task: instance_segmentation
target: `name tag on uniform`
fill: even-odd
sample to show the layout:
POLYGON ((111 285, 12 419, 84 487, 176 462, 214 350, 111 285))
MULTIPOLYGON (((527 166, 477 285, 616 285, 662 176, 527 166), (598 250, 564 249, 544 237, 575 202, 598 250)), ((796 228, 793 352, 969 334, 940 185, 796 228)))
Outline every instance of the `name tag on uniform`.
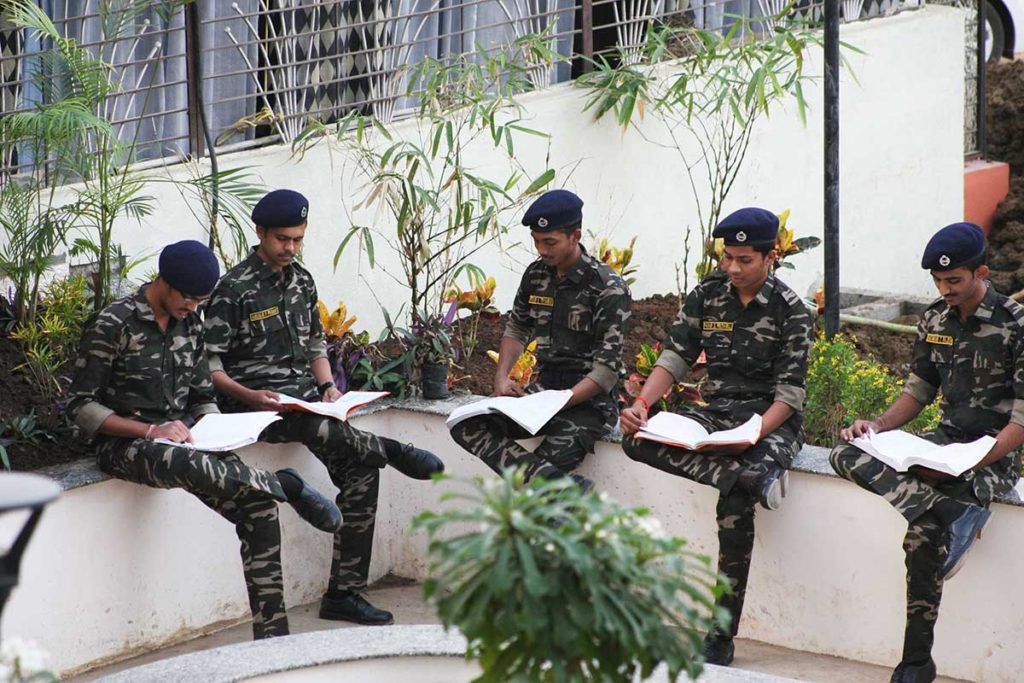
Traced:
POLYGON ((252 313, 249 316, 250 321, 254 322, 260 321, 279 315, 279 308, 275 306, 263 310, 252 313))
POLYGON ((534 295, 529 296, 529 305, 538 305, 542 306, 553 307, 554 303, 554 298, 534 295))
POLYGON ((954 341, 953 337, 951 336, 935 334, 927 334, 926 339, 926 343, 935 344, 948 346, 952 346, 954 341))
POLYGON ((703 331, 712 331, 731 332, 734 328, 734 323, 726 321, 703 321, 703 331))

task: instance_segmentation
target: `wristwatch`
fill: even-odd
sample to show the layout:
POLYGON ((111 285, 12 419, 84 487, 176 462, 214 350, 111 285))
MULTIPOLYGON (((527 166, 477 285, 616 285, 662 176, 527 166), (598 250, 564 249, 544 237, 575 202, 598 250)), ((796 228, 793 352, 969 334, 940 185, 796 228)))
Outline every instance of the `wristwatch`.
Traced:
POLYGON ((335 386, 333 380, 329 380, 322 383, 317 387, 320 394, 322 395, 330 388, 335 386))

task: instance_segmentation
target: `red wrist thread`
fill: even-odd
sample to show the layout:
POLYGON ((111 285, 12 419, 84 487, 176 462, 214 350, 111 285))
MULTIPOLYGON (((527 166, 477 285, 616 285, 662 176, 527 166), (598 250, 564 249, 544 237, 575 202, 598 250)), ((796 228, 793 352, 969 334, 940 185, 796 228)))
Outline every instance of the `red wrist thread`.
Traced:
POLYGON ((644 406, 646 412, 650 413, 650 405, 648 401, 641 396, 637 396, 634 401, 634 405, 637 403, 642 403, 644 406))

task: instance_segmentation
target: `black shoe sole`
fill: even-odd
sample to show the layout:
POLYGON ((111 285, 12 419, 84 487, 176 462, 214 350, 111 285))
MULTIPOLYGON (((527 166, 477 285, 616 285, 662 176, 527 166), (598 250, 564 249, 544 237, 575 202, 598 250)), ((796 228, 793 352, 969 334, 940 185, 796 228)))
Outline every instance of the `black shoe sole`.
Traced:
POLYGON ((361 625, 372 626, 384 626, 393 624, 395 620, 393 616, 385 621, 364 619, 360 619, 347 615, 342 615, 321 609, 318 615, 321 620, 340 621, 344 621, 361 625))

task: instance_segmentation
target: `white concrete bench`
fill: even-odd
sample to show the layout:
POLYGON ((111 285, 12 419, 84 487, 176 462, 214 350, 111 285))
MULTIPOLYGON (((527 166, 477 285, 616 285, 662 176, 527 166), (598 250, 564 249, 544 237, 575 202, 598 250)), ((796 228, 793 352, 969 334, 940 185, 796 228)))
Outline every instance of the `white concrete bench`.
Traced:
MULTIPOLYGON (((107 478, 88 460, 51 470, 66 492, 45 514, 23 562, 21 580, 5 612, 3 634, 36 639, 53 654, 55 669, 74 671, 207 632, 247 618, 248 610, 233 528, 183 491, 161 491, 107 478)), ((783 646, 887 665, 898 661, 903 627, 904 573, 901 541, 906 524, 884 501, 833 475, 824 448, 805 447, 796 460, 790 494, 780 512, 760 512, 746 607, 739 635, 783 646)), ((1024 572, 1024 507, 1016 500, 1002 500, 964 569, 947 585, 938 626, 935 656, 942 674, 980 681, 1019 681, 1024 667, 1024 631, 1019 584, 1024 572)), ((610 436, 585 461, 580 471, 621 502, 649 506, 670 532, 688 539, 693 547, 715 557, 714 491, 629 460, 610 436)), ((426 541, 410 532, 410 520, 421 511, 436 507, 441 492, 458 484, 411 481, 389 468, 382 479, 371 581, 389 573, 421 580, 426 569, 426 541)), ((443 420, 454 407, 473 399, 466 397, 437 402, 392 402, 352 418, 356 426, 436 451, 455 477, 493 476, 489 469, 450 440, 443 420)), ((282 506, 286 590, 289 605, 315 601, 325 589, 331 538, 308 527, 286 506, 282 506)), ((322 489, 333 490, 323 466, 302 446, 256 445, 239 452, 248 463, 269 468, 294 466, 322 489)))

